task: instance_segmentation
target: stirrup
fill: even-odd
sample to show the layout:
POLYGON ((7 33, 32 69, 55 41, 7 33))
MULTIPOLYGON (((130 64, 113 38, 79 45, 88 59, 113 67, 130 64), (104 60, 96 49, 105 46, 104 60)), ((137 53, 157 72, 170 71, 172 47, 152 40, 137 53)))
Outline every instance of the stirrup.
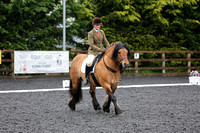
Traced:
POLYGON ((86 66, 85 71, 86 69, 85 74, 85 80, 83 81, 84 85, 87 85, 88 83, 88 77, 90 73, 92 67, 90 66, 89 68, 86 63, 86 66))
POLYGON ((88 83, 88 79, 86 77, 85 80, 83 82, 84 85, 87 85, 88 83))

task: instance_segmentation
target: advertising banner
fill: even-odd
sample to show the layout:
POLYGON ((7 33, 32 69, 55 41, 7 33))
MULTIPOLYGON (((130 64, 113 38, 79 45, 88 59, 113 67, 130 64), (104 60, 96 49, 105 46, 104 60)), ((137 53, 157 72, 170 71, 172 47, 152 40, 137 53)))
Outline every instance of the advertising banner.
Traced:
POLYGON ((65 73, 69 72, 69 51, 14 51, 14 73, 17 74, 25 74, 42 73, 65 73))

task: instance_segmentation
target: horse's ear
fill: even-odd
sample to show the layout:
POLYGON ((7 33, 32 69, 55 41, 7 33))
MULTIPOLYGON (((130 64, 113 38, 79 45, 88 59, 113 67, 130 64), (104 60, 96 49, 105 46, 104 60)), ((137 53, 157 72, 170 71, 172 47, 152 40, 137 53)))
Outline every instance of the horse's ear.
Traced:
POLYGON ((123 43, 128 46, 128 42, 123 43))
POLYGON ((117 45, 118 45, 118 44, 123 42, 119 41, 114 43, 117 45))
POLYGON ((116 42, 114 42, 110 44, 111 46, 116 44, 114 43, 116 42))

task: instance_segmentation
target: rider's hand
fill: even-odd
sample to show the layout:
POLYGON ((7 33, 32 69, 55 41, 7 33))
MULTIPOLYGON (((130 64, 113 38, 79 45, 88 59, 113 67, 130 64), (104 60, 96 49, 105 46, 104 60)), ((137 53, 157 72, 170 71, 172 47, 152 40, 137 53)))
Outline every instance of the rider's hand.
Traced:
POLYGON ((100 51, 101 52, 105 52, 107 50, 105 48, 101 48, 100 51))

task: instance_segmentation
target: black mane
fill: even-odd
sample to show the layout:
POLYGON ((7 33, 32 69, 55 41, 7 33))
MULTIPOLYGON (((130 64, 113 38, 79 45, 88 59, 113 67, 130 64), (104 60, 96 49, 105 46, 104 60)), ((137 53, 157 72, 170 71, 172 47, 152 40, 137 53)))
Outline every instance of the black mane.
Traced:
POLYGON ((112 57, 115 58, 119 57, 118 56, 118 51, 121 49, 126 48, 128 51, 128 58, 130 55, 130 51, 127 45, 124 44, 120 42, 121 43, 118 43, 114 49, 112 57))

